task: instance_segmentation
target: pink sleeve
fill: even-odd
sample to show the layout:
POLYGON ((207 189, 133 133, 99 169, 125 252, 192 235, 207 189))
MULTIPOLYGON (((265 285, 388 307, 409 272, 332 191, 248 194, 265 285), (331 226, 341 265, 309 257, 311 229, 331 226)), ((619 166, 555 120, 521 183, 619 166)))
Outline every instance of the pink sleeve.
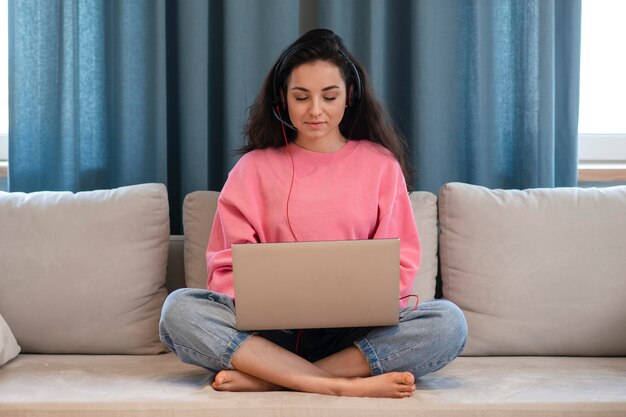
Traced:
POLYGON ((206 253, 207 270, 208 274, 207 289, 227 295, 235 299, 231 249, 231 244, 244 243, 253 243, 258 242, 257 234, 247 218, 234 202, 229 199, 237 199, 237 191, 242 192, 242 189, 235 187, 229 187, 228 181, 220 195, 206 253))
POLYGON ((206 253, 206 257, 208 276, 207 289, 224 294, 234 298, 234 288, 232 274, 232 261, 230 245, 225 244, 227 240, 223 230, 223 225, 221 215, 218 207, 215 217, 210 236, 206 253))
MULTIPOLYGON (((420 242, 414 215, 407 190, 405 179, 399 164, 396 164, 395 175, 391 175, 388 181, 382 181, 379 202, 379 215, 377 228, 373 238, 400 238, 400 297, 411 294, 413 283, 420 264, 420 242)), ((405 299, 400 302, 401 307, 406 307, 411 299, 405 299)))

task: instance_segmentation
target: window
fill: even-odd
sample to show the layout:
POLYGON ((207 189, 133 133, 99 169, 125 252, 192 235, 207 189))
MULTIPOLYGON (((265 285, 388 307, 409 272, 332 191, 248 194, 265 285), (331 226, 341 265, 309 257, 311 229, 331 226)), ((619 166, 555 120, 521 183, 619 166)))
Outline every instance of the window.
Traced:
POLYGON ((622 0, 584 0, 582 6, 581 47, 581 70, 579 129, 579 172, 581 181, 626 181, 626 75, 626 55, 621 52, 626 34, 626 26, 622 24, 626 18, 626 2, 622 0))

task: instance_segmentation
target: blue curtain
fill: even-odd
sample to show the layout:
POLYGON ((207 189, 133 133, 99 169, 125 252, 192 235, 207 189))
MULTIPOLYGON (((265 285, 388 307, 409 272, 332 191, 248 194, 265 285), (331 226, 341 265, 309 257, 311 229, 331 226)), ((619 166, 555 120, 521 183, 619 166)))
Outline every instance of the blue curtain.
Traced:
POLYGON ((220 189, 236 158, 232 151, 241 145, 246 113, 271 65, 283 48, 303 32, 316 26, 334 29, 371 73, 375 89, 406 136, 417 172, 413 188, 435 192, 445 182, 460 181, 501 189, 576 185, 580 20, 581 0, 343 0, 209 0, 9 0, 10 103, 9 187, 11 191, 60 190, 76 191, 146 182, 162 182, 168 185, 173 233, 180 233, 181 202, 187 193, 201 189, 220 189))
POLYGON ((318 25, 337 30, 370 70, 379 93, 408 138, 416 171, 415 188, 435 192, 446 182, 459 181, 495 188, 518 188, 572 186, 577 184, 577 146, 581 0, 489 0, 347 1, 319 0, 318 25))
POLYGON ((266 75, 275 59, 286 45, 299 36, 300 30, 299 16, 301 10, 298 1, 286 0, 263 1, 259 0, 182 0, 167 2, 168 119, 168 189, 172 229, 181 234, 181 208, 185 195, 196 190, 221 190, 228 173, 238 158, 233 151, 243 145, 243 129, 247 115, 247 110, 254 100, 266 75))
POLYGON ((164 1, 47 0, 11 0, 9 4, 10 33, 9 58, 10 87, 9 186, 11 191, 60 190, 82 190, 154 181, 167 182, 167 170, 163 163, 166 159, 165 33, 163 29, 164 1))
POLYGON ((181 233, 181 204, 186 193, 202 189, 220 189, 236 158, 233 150, 243 145, 242 134, 246 113, 274 59, 286 45, 300 34, 300 3, 289 0, 261 1, 231 0, 9 0, 10 74, 9 191, 66 190, 77 191, 159 181, 168 185, 172 233, 181 233))

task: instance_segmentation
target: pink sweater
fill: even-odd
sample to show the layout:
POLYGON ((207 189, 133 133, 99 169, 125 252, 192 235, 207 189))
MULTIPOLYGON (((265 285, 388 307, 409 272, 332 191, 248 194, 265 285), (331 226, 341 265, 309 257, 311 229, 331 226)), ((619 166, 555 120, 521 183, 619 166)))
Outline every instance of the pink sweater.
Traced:
MULTIPOLYGON (((230 173, 220 196, 206 254, 208 270, 208 289, 235 297, 232 272, 231 243, 261 243, 295 241, 287 221, 286 206, 292 175, 292 162, 287 150, 292 153, 295 166, 295 176, 289 207, 289 218, 298 241, 400 238, 400 296, 409 295, 420 261, 420 242, 403 174, 399 164, 390 152, 383 147, 366 140, 351 140, 335 153, 318 153, 306 150, 292 143, 286 148, 256 150, 243 155, 230 173)), ((399 306, 407 306, 405 299, 399 306)))

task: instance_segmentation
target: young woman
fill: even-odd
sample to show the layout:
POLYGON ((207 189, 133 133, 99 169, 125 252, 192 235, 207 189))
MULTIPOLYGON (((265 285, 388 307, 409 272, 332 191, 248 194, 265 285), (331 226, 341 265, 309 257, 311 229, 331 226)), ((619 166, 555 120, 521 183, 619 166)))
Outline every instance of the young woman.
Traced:
POLYGON ((182 289, 171 294, 164 305, 160 326, 162 342, 185 362, 200 366, 216 374, 213 389, 225 391, 255 391, 285 389, 332 395, 402 398, 412 395, 417 377, 440 369, 459 355, 466 341, 467 328, 463 315, 454 304, 442 300, 423 302, 416 310, 403 299, 399 300, 399 325, 379 328, 326 329, 243 332, 236 331, 231 245, 238 243, 400 238, 400 295, 409 295, 420 260, 420 244, 408 194, 409 170, 405 157, 403 140, 394 128, 385 110, 374 97, 367 74, 345 47, 341 39, 329 30, 318 29, 306 33, 286 49, 272 68, 252 108, 246 129, 247 145, 242 148, 243 155, 231 172, 221 193, 207 251, 208 290, 182 289))

